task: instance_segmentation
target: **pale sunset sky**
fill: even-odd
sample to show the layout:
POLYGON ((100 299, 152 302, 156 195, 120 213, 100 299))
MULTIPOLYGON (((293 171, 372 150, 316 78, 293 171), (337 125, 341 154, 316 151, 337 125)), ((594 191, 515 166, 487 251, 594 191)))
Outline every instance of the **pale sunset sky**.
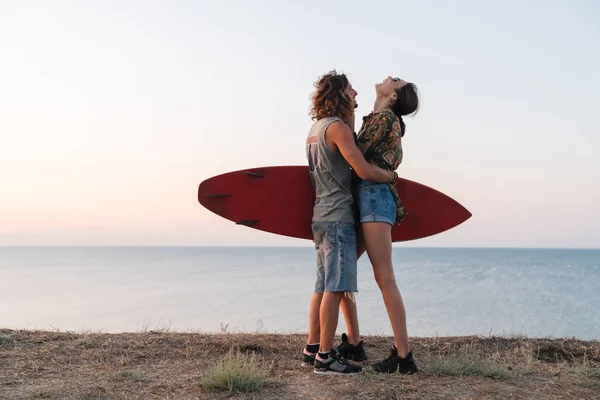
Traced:
POLYGON ((357 127, 372 107, 375 84, 391 74, 418 84, 422 98, 420 114, 408 120, 400 176, 434 187, 457 200, 471 211, 474 217, 453 230, 405 245, 416 246, 564 247, 600 247, 600 131, 597 118, 600 107, 600 2, 592 0, 554 1, 219 1, 0 1, 0 245, 124 245, 249 246, 312 245, 307 241, 282 237, 239 226, 210 213, 196 202, 197 188, 202 180, 228 171, 270 165, 306 165, 304 141, 312 122, 308 115, 310 93, 318 76, 334 68, 347 74, 358 93, 357 127))

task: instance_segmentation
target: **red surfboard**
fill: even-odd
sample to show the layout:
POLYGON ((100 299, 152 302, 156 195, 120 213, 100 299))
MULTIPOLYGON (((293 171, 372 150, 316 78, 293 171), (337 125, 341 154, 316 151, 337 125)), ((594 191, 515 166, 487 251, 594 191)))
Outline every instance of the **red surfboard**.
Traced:
MULTIPOLYGON (((280 235, 312 240, 311 224, 315 195, 307 166, 275 166, 236 171, 223 174, 207 179, 200 184, 198 192, 198 200, 204 207, 222 217, 241 225, 280 235)), ((437 234, 457 226, 471 217, 471 213, 460 204, 448 196, 434 189, 410 180, 399 178, 396 187, 408 214, 399 225, 395 224, 392 229, 392 240, 396 242, 418 239, 437 234)))

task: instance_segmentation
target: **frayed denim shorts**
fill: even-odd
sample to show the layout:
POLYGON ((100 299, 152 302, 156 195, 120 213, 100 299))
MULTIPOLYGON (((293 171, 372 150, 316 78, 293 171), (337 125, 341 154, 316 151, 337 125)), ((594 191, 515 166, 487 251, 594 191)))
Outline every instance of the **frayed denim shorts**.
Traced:
POLYGON ((356 228, 354 223, 336 222, 312 222, 312 230, 317 258, 317 276, 314 290, 316 293, 333 292, 357 292, 357 259, 356 228))
POLYGON ((396 220, 396 216, 397 206, 388 184, 380 183, 374 183, 363 180, 361 180, 356 188, 356 199, 358 204, 359 220, 360 223, 367 222, 384 222, 393 225, 396 220))

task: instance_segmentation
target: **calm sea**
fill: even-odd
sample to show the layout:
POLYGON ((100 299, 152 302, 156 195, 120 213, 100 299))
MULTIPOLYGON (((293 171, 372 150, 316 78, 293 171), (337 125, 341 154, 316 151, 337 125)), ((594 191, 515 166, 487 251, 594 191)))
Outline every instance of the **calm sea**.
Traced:
MULTIPOLYGON (((117 332, 151 329, 191 330, 205 332, 306 332, 307 312, 315 275, 315 257, 312 247, 293 248, 109 247, 0 247, 0 327, 14 328, 117 332)), ((394 247, 393 256, 397 280, 407 308, 409 334, 416 336, 491 334, 500 335, 521 334, 534 337, 554 337, 573 336, 583 339, 597 339, 600 335, 600 250, 418 248, 394 247)), ((361 329, 364 334, 392 334, 381 296, 373 277, 370 263, 364 256, 359 263, 359 291, 357 298, 361 329)), ((346 329, 340 318, 339 334, 346 329)))

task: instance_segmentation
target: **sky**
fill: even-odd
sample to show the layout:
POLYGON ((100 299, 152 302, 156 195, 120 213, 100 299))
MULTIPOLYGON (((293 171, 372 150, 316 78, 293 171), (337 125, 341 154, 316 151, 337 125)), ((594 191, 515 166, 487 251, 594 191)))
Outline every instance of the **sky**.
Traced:
POLYGON ((600 247, 600 130, 597 122, 600 86, 600 3, 593 1, 334 1, 52 1, 0 1, 0 246, 39 245, 310 246, 310 241, 282 237, 236 225, 207 211, 197 203, 197 186, 206 178, 233 170, 272 165, 306 165, 304 141, 312 122, 308 114, 314 80, 331 69, 346 73, 358 93, 357 121, 371 111, 375 95, 374 84, 391 75, 416 83, 421 93, 421 112, 408 121, 399 175, 443 191, 473 212, 473 218, 446 233, 404 244, 414 246, 509 247, 600 247))

